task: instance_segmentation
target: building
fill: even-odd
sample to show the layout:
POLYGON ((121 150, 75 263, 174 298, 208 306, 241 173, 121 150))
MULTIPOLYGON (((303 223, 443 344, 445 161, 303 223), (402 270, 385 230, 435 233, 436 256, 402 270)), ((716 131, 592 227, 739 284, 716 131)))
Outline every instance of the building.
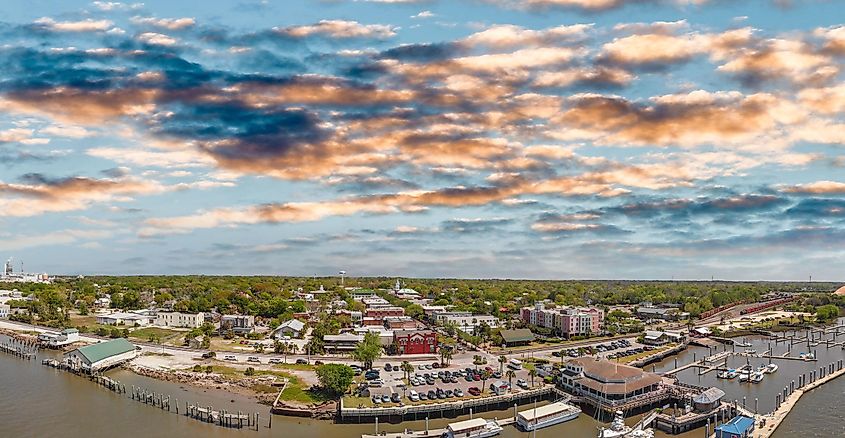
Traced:
POLYGON ((685 319, 689 317, 689 313, 683 312, 678 308, 674 307, 657 307, 646 303, 646 304, 637 308, 636 312, 639 317, 643 319, 660 319, 670 321, 676 321, 681 319, 685 319))
POLYGON ((642 338, 642 343, 645 344, 655 346, 661 346, 670 343, 678 343, 684 341, 684 335, 680 333, 675 332, 653 331, 646 331, 642 338))
POLYGON ((457 329, 469 334, 475 334, 477 328, 483 323, 493 329, 499 328, 501 324, 500 320, 496 317, 491 315, 474 315, 470 312, 457 312, 443 311, 433 313, 434 320, 441 325, 454 324, 457 329))
POLYGON ((105 309, 110 308, 112 300, 111 299, 110 295, 105 295, 105 296, 98 298, 94 301, 94 307, 96 308, 105 309))
POLYGON ((396 330, 393 335, 393 342, 397 349, 397 353, 401 355, 426 354, 435 354, 437 351, 437 333, 431 330, 396 330))
POLYGON ((9 317, 10 311, 10 306, 7 304, 0 304, 0 319, 6 319, 9 317))
POLYGON ((530 344, 534 339, 533 333, 527 329, 516 329, 514 330, 501 330, 500 333, 503 339, 503 342, 506 347, 510 347, 530 344))
POLYGON ((277 328, 274 335, 276 339, 280 339, 286 337, 292 338, 296 338, 300 337, 305 328, 305 323, 296 319, 292 319, 284 322, 277 328))
POLYGON ((383 298, 376 296, 370 296, 368 297, 362 297, 361 301, 368 309, 371 308, 392 307, 392 304, 383 298))
POLYGON ((53 333, 47 332, 39 334, 38 338, 39 344, 51 348, 59 348, 79 341, 79 333, 77 329, 69 328, 71 329, 66 329, 59 333, 53 333))
POLYGON ((106 325, 148 326, 154 323, 156 319, 156 315, 147 310, 134 310, 136 311, 122 312, 117 312, 106 314, 97 315, 96 320, 97 324, 106 325))
POLYGON ((755 429, 755 420, 749 417, 740 415, 735 417, 725 424, 720 425, 715 428, 715 438, 751 438, 755 429))
POLYGON ((245 335, 251 333, 255 330, 255 317, 251 315, 223 315, 220 319, 220 332, 222 333, 231 330, 237 335, 245 335))
POLYGON ((174 312, 159 312, 156 316, 154 325, 162 327, 187 328, 196 328, 201 327, 204 322, 204 314, 201 312, 196 313, 174 312))
POLYGON ((563 336, 569 337, 574 336, 583 336, 600 333, 604 318, 604 312, 600 309, 592 307, 582 308, 573 307, 553 308, 546 308, 544 303, 540 302, 531 307, 522 308, 520 314, 522 321, 528 324, 550 329, 563 336))
POLYGON ((561 373, 559 384, 566 390, 576 395, 592 399, 595 403, 614 403, 625 402, 656 391, 661 388, 662 379, 658 374, 647 372, 639 368, 591 357, 582 357, 568 362, 561 373))
POLYGON ((349 317, 351 324, 356 325, 361 325, 363 320, 363 313, 359 311, 354 311, 346 309, 335 310, 335 315, 345 315, 349 317))
POLYGON ((365 335, 350 333, 343 333, 336 335, 324 335, 323 340, 326 351, 330 353, 348 353, 356 348, 359 343, 363 341, 365 335))
POLYGON ((391 317, 404 316, 405 312, 403 307, 391 306, 389 307, 385 307, 367 308, 365 312, 365 317, 374 318, 382 320, 387 317, 391 317))
POLYGON ((498 380, 490 383, 489 388, 494 395, 502 395, 508 393, 510 389, 510 386, 508 382, 503 380, 498 380))
POLYGON ((119 365, 136 357, 137 351, 135 346, 123 338, 120 338, 103 342, 78 348, 64 354, 62 360, 73 369, 92 374, 119 365))
POLYGON ((721 403, 721 399, 725 396, 725 392, 718 388, 711 387, 693 398, 693 407, 696 411, 704 413, 710 412, 719 407, 721 403))
POLYGON ((406 316, 400 317, 388 317, 384 318, 383 323, 384 327, 394 330, 402 330, 413 329, 417 328, 417 322, 413 318, 406 316))

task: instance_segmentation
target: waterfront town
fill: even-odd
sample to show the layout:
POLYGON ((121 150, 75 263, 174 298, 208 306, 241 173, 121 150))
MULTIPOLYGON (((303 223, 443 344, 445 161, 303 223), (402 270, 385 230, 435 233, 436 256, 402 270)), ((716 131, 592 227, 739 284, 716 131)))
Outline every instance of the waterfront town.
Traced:
MULTIPOLYGON (((538 291, 515 293, 508 303, 481 303, 492 312, 482 313, 448 296, 458 293, 454 286, 438 290, 422 281, 426 293, 407 286, 421 280, 395 279, 389 287, 356 286, 374 280, 322 278, 298 281, 320 286, 269 292, 279 312, 274 319, 255 309, 258 288, 266 291, 268 284, 258 284, 239 292, 247 312, 231 312, 235 305, 192 311, 184 293, 159 287, 155 293, 140 279, 141 294, 123 285, 127 279, 76 277, 15 284, 24 289, 0 290, 0 325, 5 353, 33 359, 38 352, 57 352, 41 360, 43 365, 89 378, 120 393, 128 390, 108 374, 119 367, 140 375, 209 389, 222 388, 247 395, 268 406, 265 416, 310 417, 338 423, 373 423, 378 435, 412 438, 444 435, 493 436, 508 426, 527 431, 551 427, 588 415, 599 423, 598 437, 651 437, 658 433, 673 435, 697 430, 714 437, 769 437, 803 393, 844 373, 845 327, 838 318, 845 291, 832 284, 785 284, 780 290, 763 288, 706 310, 674 302, 607 303, 586 298, 584 304, 568 305, 538 291), (808 371, 787 377, 788 384, 769 401, 739 399, 734 387, 783 385, 783 375, 796 364, 808 371), (72 300, 54 329, 48 302, 60 289, 72 300), (412 431, 400 428, 404 421, 446 419, 446 427, 412 431), (472 417, 490 411, 512 411, 511 417, 472 422, 472 417)), ((183 412, 200 421, 260 429, 259 415, 232 414, 185 404, 183 412)), ((171 410, 170 401, 132 389, 129 396, 171 410)), ((705 286, 729 297, 730 282, 705 286)), ((685 288, 684 283, 666 283, 655 288, 685 288)))

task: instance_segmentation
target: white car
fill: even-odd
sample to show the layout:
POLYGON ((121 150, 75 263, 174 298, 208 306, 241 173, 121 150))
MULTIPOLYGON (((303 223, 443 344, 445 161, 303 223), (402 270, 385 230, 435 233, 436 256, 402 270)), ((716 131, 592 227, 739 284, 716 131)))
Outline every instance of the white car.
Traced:
POLYGON ((269 365, 270 364, 281 364, 282 362, 282 360, 277 358, 272 358, 268 360, 269 365))
POLYGON ((382 379, 378 378, 370 381, 369 384, 370 387, 379 387, 383 386, 384 382, 382 379))
POLYGON ((415 402, 420 400, 419 395, 415 390, 411 390, 409 394, 409 397, 410 401, 415 402))
POLYGON ((260 359, 258 357, 250 356, 252 357, 248 357, 247 361, 249 362, 256 363, 261 363, 260 359))
POLYGON ((525 389, 528 389, 528 383, 523 379, 518 379, 516 383, 517 385, 518 386, 525 389))
POLYGON ((226 355, 225 357, 224 355, 224 360, 229 361, 237 361, 237 358, 233 355, 226 355))

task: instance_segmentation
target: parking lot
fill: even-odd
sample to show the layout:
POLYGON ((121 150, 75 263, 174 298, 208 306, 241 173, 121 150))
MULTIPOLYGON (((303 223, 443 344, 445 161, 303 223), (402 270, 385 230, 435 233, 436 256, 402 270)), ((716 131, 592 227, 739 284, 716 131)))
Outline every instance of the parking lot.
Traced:
POLYGON ((545 351, 541 353, 534 353, 532 357, 546 359, 552 362, 558 362, 573 358, 585 356, 593 356, 608 359, 613 359, 627 355, 633 355, 651 348, 653 348, 628 339, 619 339, 621 340, 601 342, 586 346, 563 348, 559 350, 549 351, 545 351))
MULTIPOLYGON (((411 383, 405 383, 405 374, 400 370, 387 371, 384 367, 378 370, 378 378, 368 380, 362 372, 362 388, 366 381, 369 396, 358 399, 361 404, 383 406, 395 406, 401 404, 410 404, 447 402, 474 397, 496 395, 489 387, 495 382, 502 381, 507 385, 508 379, 504 373, 499 377, 492 377, 485 382, 479 375, 487 368, 498 376, 499 364, 494 365, 471 366, 468 374, 466 367, 462 368, 455 365, 443 368, 434 368, 432 364, 416 365, 411 376, 411 383), (486 387, 482 393, 481 390, 485 383, 486 387)), ((516 376, 512 378, 513 391, 521 391, 526 389, 532 384, 527 369, 514 370, 516 376), (524 383, 521 387, 517 382, 524 383)), ((542 383, 541 377, 535 377, 534 381, 535 385, 542 383)), ((505 366, 503 371, 506 373, 509 368, 505 366)), ((507 393, 507 388, 502 388, 503 393, 507 393)))

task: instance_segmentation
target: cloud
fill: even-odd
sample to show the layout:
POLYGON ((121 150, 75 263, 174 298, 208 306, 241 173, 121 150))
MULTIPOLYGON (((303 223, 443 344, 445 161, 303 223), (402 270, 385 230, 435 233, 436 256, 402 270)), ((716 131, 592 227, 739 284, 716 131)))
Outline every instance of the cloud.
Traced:
POLYGON ((102 11, 115 11, 134 10, 142 8, 145 5, 142 3, 127 3, 104 1, 93 1, 92 4, 94 7, 102 11))
POLYGON ((131 17, 131 22, 137 25, 156 27, 171 30, 180 30, 192 27, 196 24, 195 19, 187 17, 183 18, 166 18, 144 17, 136 17, 131 17))
POLYGON ((561 9, 573 9, 594 12, 604 11, 619 8, 631 4, 650 3, 661 4, 675 4, 679 6, 690 5, 701 5, 706 3, 710 0, 486 0, 489 2, 515 9, 529 9, 540 10, 560 8, 561 9))
POLYGON ((593 24, 580 24, 559 26, 542 30, 534 30, 515 25, 506 24, 502 25, 495 25, 464 38, 461 43, 471 47, 484 46, 498 49, 515 47, 552 45, 575 41, 583 40, 593 28, 593 24))
POLYGON ((396 28, 388 25, 375 24, 365 25, 356 21, 342 20, 321 20, 313 25, 303 25, 272 28, 276 34, 293 38, 304 38, 314 36, 321 36, 338 39, 365 38, 385 39, 394 37, 396 34, 396 28))
POLYGON ((11 251, 38 247, 77 244, 82 241, 87 241, 86 244, 92 244, 91 240, 108 238, 114 234, 110 231, 98 230, 66 229, 33 235, 2 236, 4 243, 4 249, 11 251))
POLYGON ((106 20, 101 20, 87 19, 79 21, 64 21, 60 22, 48 17, 43 17, 34 21, 33 24, 36 29, 55 32, 101 32, 112 28, 113 22, 106 20))
POLYGON ((174 38, 170 36, 158 33, 152 32, 145 32, 137 36, 137 40, 143 43, 147 44, 163 46, 171 46, 177 44, 178 41, 174 38))
POLYGON ((845 183, 833 181, 818 181, 810 183, 787 186, 781 186, 780 190, 785 193, 804 194, 845 194, 845 183))

